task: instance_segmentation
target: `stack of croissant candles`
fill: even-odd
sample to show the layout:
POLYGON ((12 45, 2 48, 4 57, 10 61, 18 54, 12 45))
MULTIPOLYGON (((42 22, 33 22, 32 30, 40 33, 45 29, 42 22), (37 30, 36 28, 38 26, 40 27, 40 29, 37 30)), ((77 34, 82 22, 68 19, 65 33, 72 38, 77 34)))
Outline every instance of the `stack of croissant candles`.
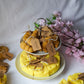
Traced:
POLYGON ((49 48, 48 48, 51 43, 53 47, 53 51, 53 53, 55 49, 54 48, 57 48, 59 45, 59 39, 57 35, 53 33, 51 29, 49 27, 45 26, 41 28, 41 32, 40 29, 36 29, 35 31, 27 31, 23 37, 21 41, 20 46, 23 50, 30 52, 35 52, 40 51, 49 52, 49 48))

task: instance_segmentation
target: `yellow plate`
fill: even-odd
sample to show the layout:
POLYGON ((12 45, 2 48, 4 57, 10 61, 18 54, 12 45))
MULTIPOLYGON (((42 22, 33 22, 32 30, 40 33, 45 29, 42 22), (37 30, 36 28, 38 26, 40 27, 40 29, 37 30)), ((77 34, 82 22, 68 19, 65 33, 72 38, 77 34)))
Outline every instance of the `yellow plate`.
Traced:
POLYGON ((26 73, 21 69, 20 60, 20 54, 16 57, 15 64, 17 69, 19 73, 26 77, 30 79, 37 80, 47 80, 52 79, 56 77, 60 74, 62 74, 60 73, 64 70, 65 66, 65 60, 62 54, 60 54, 61 58, 61 63, 60 67, 58 71, 52 75, 48 77, 38 77, 32 76, 26 73))

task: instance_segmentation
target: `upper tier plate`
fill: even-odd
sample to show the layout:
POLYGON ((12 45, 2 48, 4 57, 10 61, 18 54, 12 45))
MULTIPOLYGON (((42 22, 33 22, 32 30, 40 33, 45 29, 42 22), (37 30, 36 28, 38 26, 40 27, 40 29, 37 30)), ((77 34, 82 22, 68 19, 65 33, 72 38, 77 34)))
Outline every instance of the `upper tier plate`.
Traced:
MULTIPOLYGON (((31 53, 32 52, 25 51, 28 53, 34 55, 46 55, 49 54, 43 51, 39 51, 31 53)), ((61 42, 62 43, 60 38, 59 37, 60 42, 58 47, 54 49, 57 51, 61 46, 61 42)), ((22 37, 20 41, 21 43, 22 39, 22 37)))

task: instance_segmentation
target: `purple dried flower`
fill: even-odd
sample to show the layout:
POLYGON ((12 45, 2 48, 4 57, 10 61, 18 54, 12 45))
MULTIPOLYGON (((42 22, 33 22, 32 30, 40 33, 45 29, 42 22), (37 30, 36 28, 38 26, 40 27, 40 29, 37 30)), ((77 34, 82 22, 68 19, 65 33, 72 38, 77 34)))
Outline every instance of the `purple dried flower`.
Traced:
POLYGON ((71 50, 68 46, 65 51, 66 55, 67 54, 71 53, 71 50))
POLYGON ((75 33, 74 38, 76 39, 80 37, 80 34, 79 33, 75 33))
POLYGON ((54 11, 53 14, 55 16, 61 16, 60 12, 54 11))
POLYGON ((64 33, 68 32, 68 28, 66 27, 65 26, 62 30, 63 33, 64 31, 64 33))
POLYGON ((73 25, 72 21, 67 21, 66 24, 68 27, 74 26, 73 25))
POLYGON ((80 55, 78 52, 75 52, 74 51, 73 56, 77 58, 81 56, 80 55))
POLYGON ((49 27, 52 28, 55 26, 52 24, 50 24, 49 27))
POLYGON ((79 33, 78 30, 73 30, 74 33, 79 33))
POLYGON ((65 24, 62 20, 60 24, 61 27, 64 27, 64 23, 65 24))
POLYGON ((84 46, 83 44, 82 49, 84 52, 84 46))
POLYGON ((69 39, 66 41, 70 44, 72 44, 74 40, 75 39, 69 39))
POLYGON ((67 34, 66 35, 73 37, 73 32, 69 31, 65 33, 67 34))
POLYGON ((45 21, 41 19, 40 21, 39 19, 39 24, 43 26, 45 26, 45 21))
POLYGON ((59 21, 63 19, 61 17, 57 17, 57 18, 55 19, 59 21))
POLYGON ((84 52, 81 50, 78 51, 78 52, 80 56, 83 56, 84 54, 84 52))
POLYGON ((77 43, 73 45, 76 47, 79 47, 79 44, 77 43))
POLYGON ((84 37, 82 37, 82 41, 84 41, 84 37))
POLYGON ((72 47, 72 50, 71 48, 72 52, 76 52, 77 50, 77 48, 76 47, 72 47))
POLYGON ((75 42, 76 44, 77 42, 77 44, 81 42, 81 38, 78 38, 75 42))

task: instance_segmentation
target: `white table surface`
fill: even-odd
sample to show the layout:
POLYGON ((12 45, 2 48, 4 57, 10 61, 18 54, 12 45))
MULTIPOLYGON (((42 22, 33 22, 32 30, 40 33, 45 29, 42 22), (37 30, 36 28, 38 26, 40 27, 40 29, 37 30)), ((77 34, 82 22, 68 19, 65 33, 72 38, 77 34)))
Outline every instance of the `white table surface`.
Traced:
POLYGON ((33 24, 36 19, 40 17, 49 17, 53 11, 61 11, 62 13, 62 17, 63 19, 72 20, 74 23, 74 28, 79 30, 82 35, 84 35, 84 0, 0 0, 0 45, 5 45, 9 47, 10 51, 10 52, 14 54, 14 59, 11 61, 6 60, 6 62, 8 62, 10 66, 9 71, 8 69, 7 75, 8 79, 7 84, 58 84, 62 78, 64 78, 66 79, 68 75, 78 72, 84 72, 84 64, 83 64, 79 61, 78 61, 73 57, 68 56, 64 55, 66 62, 66 66, 62 74, 55 78, 51 80, 43 81, 32 80, 24 77, 16 70, 15 63, 16 56, 22 51, 20 48, 20 39, 24 33, 22 33, 28 29, 27 27, 29 24, 32 31, 33 29, 33 24))

